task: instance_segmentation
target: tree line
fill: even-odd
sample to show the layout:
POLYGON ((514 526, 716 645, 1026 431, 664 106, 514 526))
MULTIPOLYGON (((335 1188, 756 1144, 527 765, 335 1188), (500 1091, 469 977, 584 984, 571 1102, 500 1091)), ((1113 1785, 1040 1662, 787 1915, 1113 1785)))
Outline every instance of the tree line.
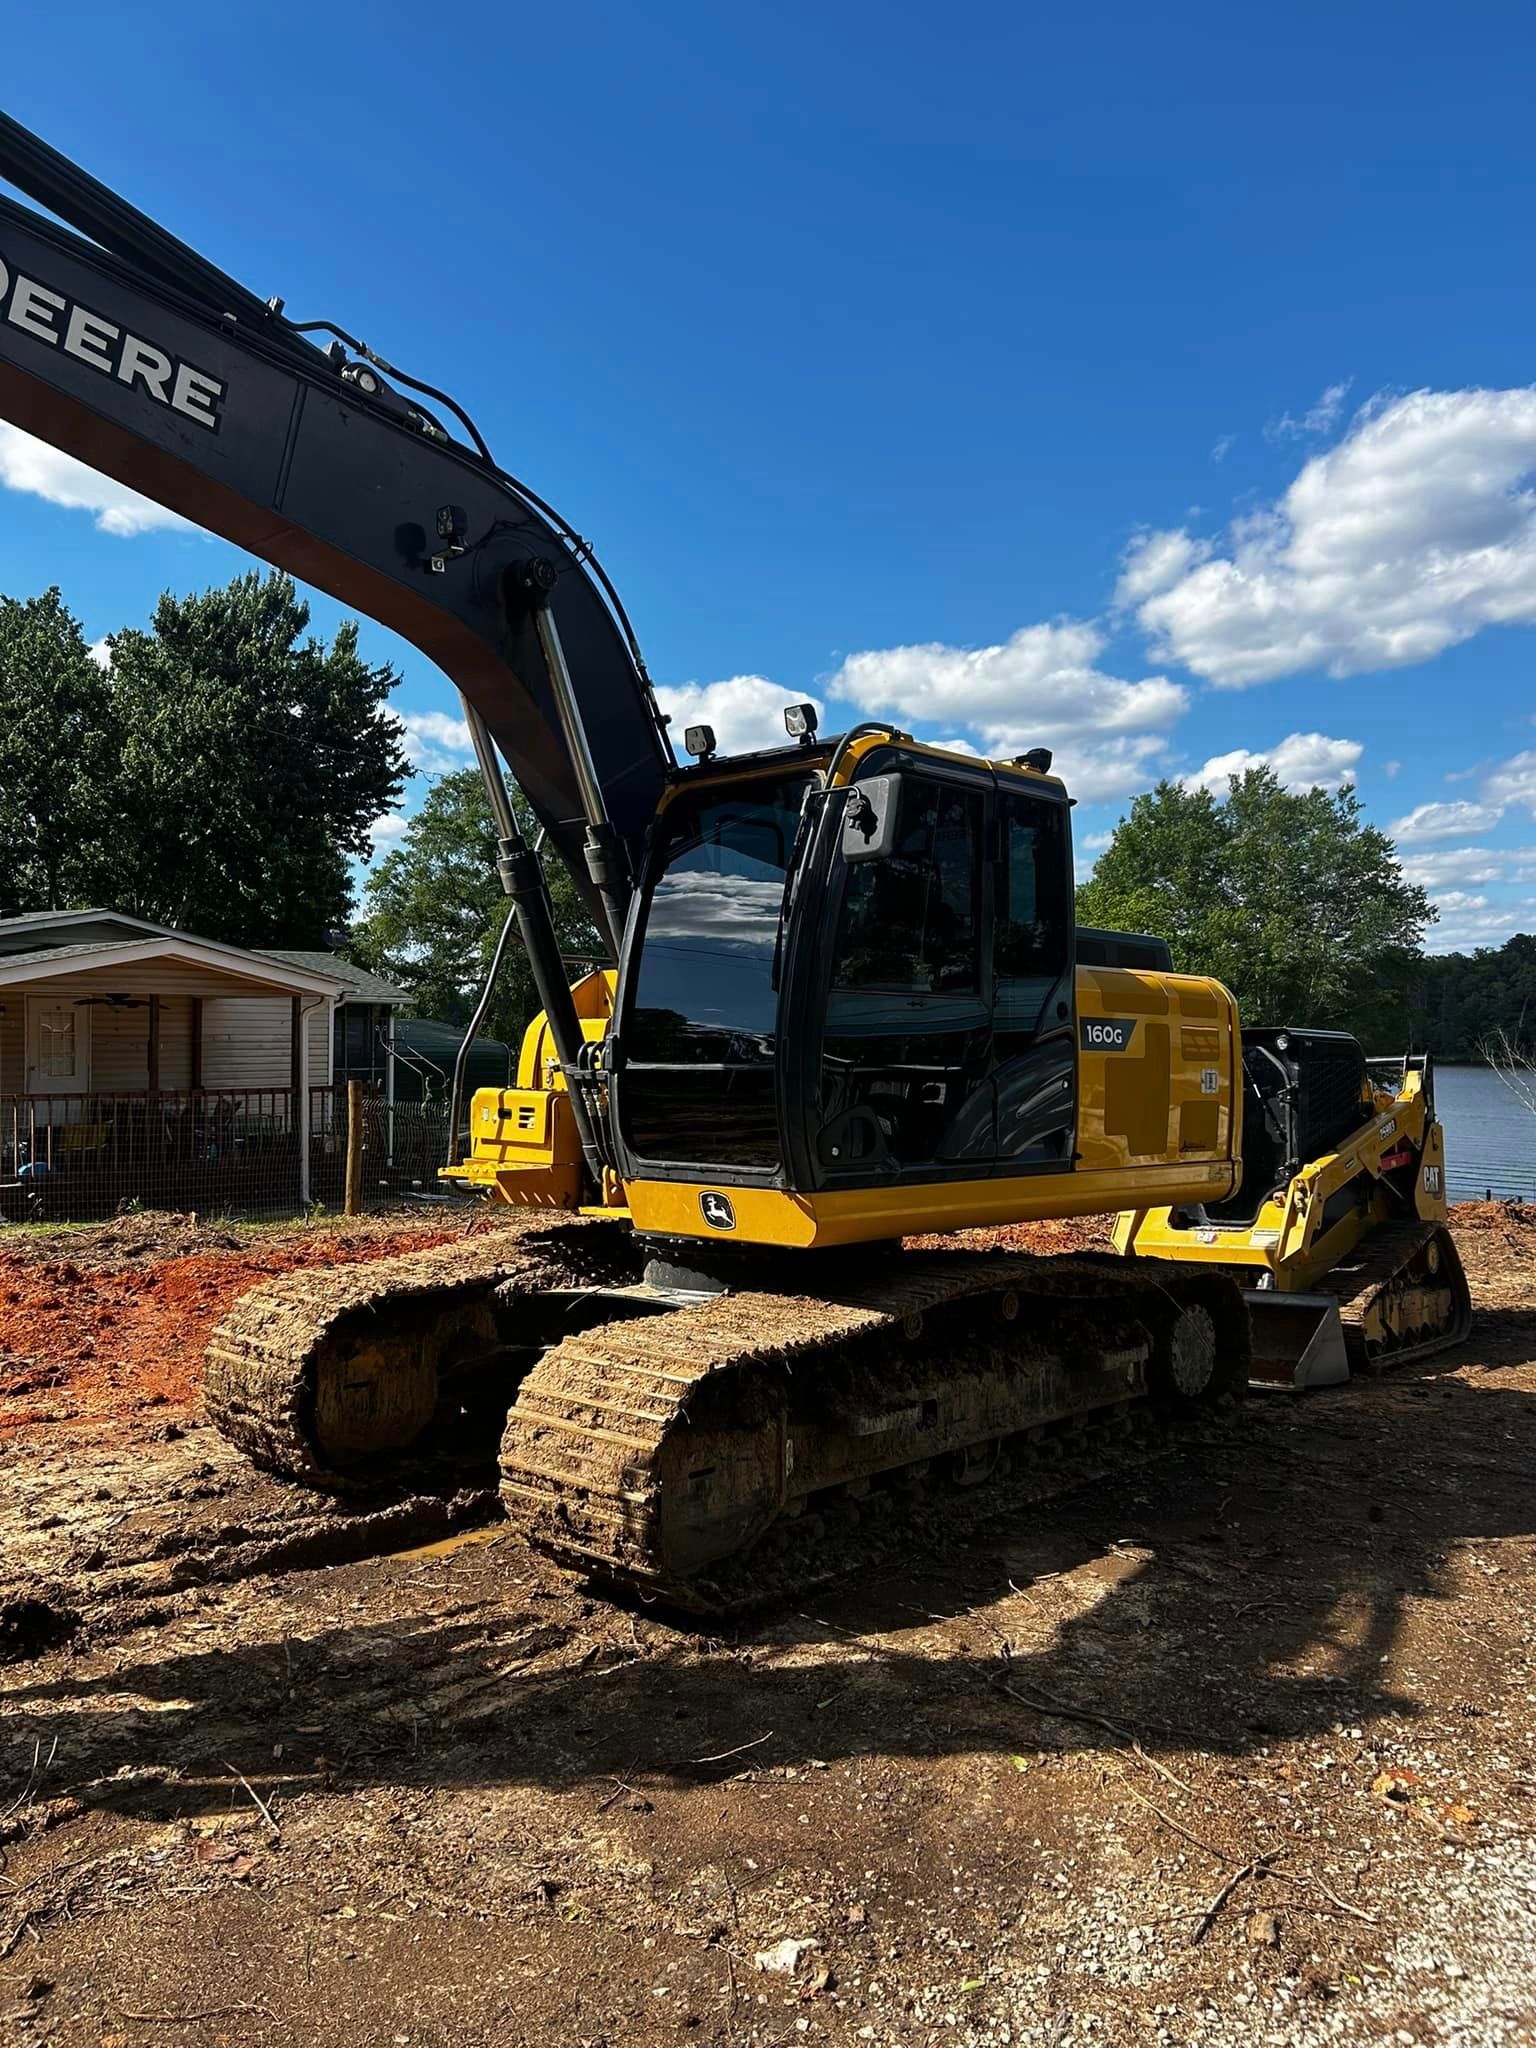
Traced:
POLYGON ((1163 936, 1180 971, 1214 975, 1233 991, 1245 1021, 1295 1024, 1349 1031, 1373 1054, 1426 1049, 1445 1060, 1476 1061, 1501 1031, 1516 1048, 1536 1049, 1536 936, 1517 934, 1500 947, 1437 955, 1423 951, 1436 914, 1424 890, 1404 877, 1390 838, 1364 821, 1355 789, 1291 791, 1266 767, 1232 778, 1225 796, 1167 781, 1136 800, 1076 898, 1080 921, 1163 936))
MULTIPOLYGON (((101 905, 238 945, 324 946, 346 931, 349 956, 407 988, 419 1013, 453 1023, 467 1020, 505 916, 492 825, 476 769, 441 776, 356 898, 354 861, 371 853, 369 826, 398 803, 411 770, 388 701, 398 675, 360 657, 355 623, 343 623, 329 643, 308 633, 310 611, 287 575, 253 572, 195 596, 162 595, 147 628, 123 628, 94 651, 55 587, 30 600, 0 599, 0 914, 101 905)), ((1225 795, 1167 780, 1135 800, 1077 897, 1080 921, 1165 937, 1178 970, 1217 976, 1235 992, 1244 1019, 1350 1030, 1373 1052, 1426 1047, 1445 1059, 1476 1059, 1491 1036, 1536 1051, 1536 936, 1518 935, 1499 948, 1434 956, 1423 949, 1436 915, 1423 889, 1405 879, 1389 837, 1365 822, 1354 789, 1290 791, 1265 767, 1233 778, 1225 795)), ((488 1028, 514 1043, 536 1003, 525 959, 511 945, 488 1028)), ((595 931, 563 866, 547 867, 561 944, 575 960, 596 945, 595 931)), ((525 831, 537 830, 521 794, 511 791, 525 831)))

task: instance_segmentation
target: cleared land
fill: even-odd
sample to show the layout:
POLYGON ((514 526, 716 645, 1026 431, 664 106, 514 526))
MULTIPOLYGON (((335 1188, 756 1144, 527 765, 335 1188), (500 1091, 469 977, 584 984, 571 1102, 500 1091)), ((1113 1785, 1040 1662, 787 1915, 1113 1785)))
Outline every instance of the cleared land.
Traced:
POLYGON ((1473 1204, 1455 1218, 1479 1313, 1466 1347, 1403 1375, 1304 1400, 1256 1399, 1230 1430, 1038 1507, 1004 1498, 917 1558, 715 1638, 601 1600, 496 1535, 487 1472, 448 1454, 416 1491, 339 1505, 256 1476, 197 1417, 200 1345, 233 1293, 296 1262, 375 1255, 450 1234, 441 1217, 386 1218, 352 1230, 236 1233, 150 1218, 0 1245, 0 2014, 19 2041, 360 2044, 949 2043, 1527 2042, 1536 2040, 1536 1526, 1536 1213, 1473 1204))

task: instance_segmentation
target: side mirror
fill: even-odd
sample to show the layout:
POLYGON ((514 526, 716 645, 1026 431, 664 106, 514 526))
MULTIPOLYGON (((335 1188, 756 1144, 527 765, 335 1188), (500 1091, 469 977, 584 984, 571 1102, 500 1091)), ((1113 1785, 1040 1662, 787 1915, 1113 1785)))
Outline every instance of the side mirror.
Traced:
POLYGON ((844 861, 853 864, 887 858, 895 851, 899 829, 901 777, 893 773, 861 780, 853 786, 843 814, 841 845, 844 861))

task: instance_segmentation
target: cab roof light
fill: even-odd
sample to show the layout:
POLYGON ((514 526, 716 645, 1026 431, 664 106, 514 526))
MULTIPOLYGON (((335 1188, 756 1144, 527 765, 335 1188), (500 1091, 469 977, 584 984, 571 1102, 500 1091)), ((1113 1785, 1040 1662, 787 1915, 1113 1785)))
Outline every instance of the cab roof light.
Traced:
POLYGON ((706 724, 686 726, 684 736, 684 744, 687 752, 701 761, 706 761, 714 755, 717 747, 716 736, 712 727, 706 724))
POLYGON ((1053 755, 1051 748, 1037 747, 1013 758, 1013 765, 1044 774, 1049 773, 1052 767, 1053 755))
POLYGON ((819 715, 816 707, 811 701, 788 705, 784 711, 784 720, 787 733, 793 738, 797 738, 804 744, 808 744, 815 738, 819 723, 819 715))

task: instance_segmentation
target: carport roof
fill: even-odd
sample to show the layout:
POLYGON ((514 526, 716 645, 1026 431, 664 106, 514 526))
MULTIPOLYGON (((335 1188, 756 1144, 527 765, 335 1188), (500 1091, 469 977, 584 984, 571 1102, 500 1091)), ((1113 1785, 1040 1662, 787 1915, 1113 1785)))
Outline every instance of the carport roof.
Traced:
POLYGON ((177 934, 147 932, 140 938, 59 945, 0 956, 0 986, 19 985, 61 977, 96 967, 127 966, 165 960, 246 981, 276 991, 333 997, 342 993, 346 984, 337 975, 251 952, 177 934))

